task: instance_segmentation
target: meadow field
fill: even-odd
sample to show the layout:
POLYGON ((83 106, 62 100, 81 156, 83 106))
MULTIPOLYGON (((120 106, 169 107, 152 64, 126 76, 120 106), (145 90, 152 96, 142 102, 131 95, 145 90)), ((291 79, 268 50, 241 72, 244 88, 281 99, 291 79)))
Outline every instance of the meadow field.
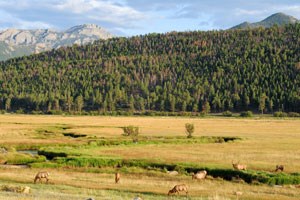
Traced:
POLYGON ((55 199, 86 199, 90 197, 97 199, 132 199, 138 195, 144 199, 244 199, 249 200, 260 199, 264 200, 271 199, 279 200, 300 199, 300 120, 287 118, 283 119, 273 118, 233 118, 218 117, 198 118, 176 117, 121 117, 99 116, 67 116, 2 114, 0 120, 0 187, 5 185, 14 186, 28 186, 32 189, 30 194, 22 194, 0 190, 0 199, 46 200, 55 199), (188 185, 189 193, 187 198, 183 192, 178 196, 167 196, 168 191, 175 185, 183 183, 188 185), (122 128, 130 125, 139 127, 138 141, 133 142, 131 138, 124 136, 122 128), (40 171, 50 171, 50 180, 48 184, 33 184, 34 175, 40 171), (191 173, 202 169, 207 170, 209 176, 204 180, 192 180, 191 173), (195 131, 192 138, 186 138, 185 123, 194 123, 195 131), (239 162, 247 165, 247 171, 240 172, 232 168, 232 162, 239 162), (113 174, 117 171, 121 173, 120 183, 115 184, 113 174), (274 172, 276 164, 281 164, 285 166, 284 172, 274 172), (179 175, 173 176, 167 173, 174 170, 178 171, 179 175), (242 192, 241 196, 236 196, 235 192, 242 192), (30 155, 38 151, 38 155, 30 155))

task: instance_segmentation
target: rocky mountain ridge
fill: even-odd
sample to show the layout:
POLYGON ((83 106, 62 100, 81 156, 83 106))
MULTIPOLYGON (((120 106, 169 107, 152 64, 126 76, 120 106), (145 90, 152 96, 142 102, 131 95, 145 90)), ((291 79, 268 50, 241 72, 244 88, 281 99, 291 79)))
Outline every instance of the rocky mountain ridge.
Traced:
POLYGON ((299 20, 292 16, 284 14, 285 13, 276 13, 272 15, 259 22, 252 23, 248 22, 244 22, 238 25, 231 28, 232 29, 242 29, 253 28, 262 27, 267 28, 271 27, 275 25, 282 26, 282 25, 298 23, 300 22, 299 20))
POLYGON ((0 60, 5 60, 9 58, 32 54, 33 53, 38 53, 49 50, 58 48, 62 46, 69 46, 75 44, 81 45, 89 43, 99 39, 107 39, 113 37, 113 35, 101 27, 97 25, 93 24, 85 24, 76 26, 70 28, 65 31, 58 31, 51 29, 35 29, 31 30, 11 29, 0 31, 0 60))

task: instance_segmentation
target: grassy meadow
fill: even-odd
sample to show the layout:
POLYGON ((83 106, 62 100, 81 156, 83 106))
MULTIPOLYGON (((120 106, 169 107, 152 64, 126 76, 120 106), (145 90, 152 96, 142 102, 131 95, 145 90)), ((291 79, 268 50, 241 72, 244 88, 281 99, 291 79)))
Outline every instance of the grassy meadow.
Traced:
POLYGON ((8 152, 0 152, 0 185, 30 186, 32 190, 30 194, 22 194, 4 191, 0 191, 0 199, 46 199, 86 199, 90 197, 97 199, 132 199, 138 195, 145 199, 187 199, 183 193, 178 197, 167 197, 167 192, 176 184, 184 183, 188 185, 189 191, 188 199, 273 199, 283 200, 300 198, 300 150, 300 119, 292 119, 258 118, 224 118, 220 117, 202 118, 168 117, 120 117, 98 116, 61 116, 39 115, 21 115, 5 114, 0 116, 0 146, 8 152), (135 143, 128 137, 122 135, 122 127, 131 125, 139 127, 139 141, 135 143), (33 184, 33 179, 37 171, 50 171, 50 180, 48 184, 33 184), (198 169, 207 169, 209 177, 201 181, 192 180, 190 173, 198 169), (232 161, 247 164, 247 172, 237 172, 232 169, 232 161), (185 123, 192 123, 195 127, 193 138, 187 139, 185 131, 185 123), (226 181, 226 173, 238 175, 246 180, 236 181, 226 181), (114 174, 117 170, 121 172, 121 180, 119 184, 114 184, 114 174), (274 173, 276 164, 283 164, 285 168, 283 173, 274 173), (20 152, 17 150, 38 150, 40 155, 32 155, 20 152), (167 170, 175 170, 180 173, 176 176, 168 175, 167 170), (242 192, 242 196, 236 196, 234 192, 242 192), (251 183, 245 182, 251 174, 251 183), (226 138, 236 138, 225 143, 226 138), (219 177, 219 172, 225 176, 219 177), (20 163, 26 166, 21 168, 20 163))

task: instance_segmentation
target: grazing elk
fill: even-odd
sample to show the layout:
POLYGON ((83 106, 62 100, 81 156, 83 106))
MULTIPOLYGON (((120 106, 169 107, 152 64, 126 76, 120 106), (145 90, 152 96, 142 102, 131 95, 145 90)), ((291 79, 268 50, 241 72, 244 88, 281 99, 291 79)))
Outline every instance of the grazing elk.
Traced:
POLYGON ((247 169, 247 165, 241 164, 240 165, 238 160, 238 163, 233 163, 233 162, 232 160, 232 165, 234 169, 239 170, 246 170, 247 169))
POLYGON ((197 179, 198 180, 205 179, 206 175, 207 175, 207 171, 205 170, 201 170, 203 171, 198 171, 197 173, 192 175, 192 179, 197 179))
POLYGON ((280 170, 282 172, 284 170, 284 166, 282 165, 276 165, 275 173, 276 172, 280 170))
POLYGON ((186 185, 184 184, 180 184, 182 185, 175 185, 170 191, 169 189, 168 195, 176 193, 179 195, 179 192, 182 191, 186 192, 186 197, 188 194, 188 189, 186 185))
POLYGON ((119 182, 120 178, 120 174, 121 173, 117 172, 115 174, 115 183, 117 184, 119 182))
POLYGON ((175 176, 179 174, 178 171, 167 171, 168 174, 172 176, 175 176))
POLYGON ((34 182, 35 184, 38 179, 41 183, 43 177, 44 179, 45 177, 47 183, 49 180, 48 176, 51 174, 48 172, 38 172, 35 177, 34 180, 34 182))

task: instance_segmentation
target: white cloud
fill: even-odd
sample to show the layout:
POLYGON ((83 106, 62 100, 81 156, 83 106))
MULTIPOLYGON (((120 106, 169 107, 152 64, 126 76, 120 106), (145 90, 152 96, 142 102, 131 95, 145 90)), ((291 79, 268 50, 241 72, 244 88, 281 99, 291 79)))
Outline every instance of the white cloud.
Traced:
POLYGON ((63 1, 57 5, 52 6, 62 11, 68 10, 70 11, 78 14, 87 12, 93 9, 92 2, 93 1, 77 0, 65 0, 67 1, 63 1))
POLYGON ((54 28, 54 26, 44 22, 40 21, 30 21, 18 20, 16 23, 16 27, 18 27, 22 29, 47 29, 54 28))
POLYGON ((298 18, 299 20, 300 18, 300 3, 299 5, 295 5, 287 6, 289 5, 274 6, 274 10, 280 11, 281 12, 286 13, 298 18))
POLYGON ((300 5, 283 5, 276 4, 278 5, 270 5, 267 7, 262 8, 258 9, 246 9, 236 8, 234 11, 234 15, 238 17, 240 17, 244 19, 250 19, 253 21, 262 20, 267 17, 274 13, 281 12, 286 14, 291 15, 297 18, 299 18, 300 16, 300 5))
POLYGON ((23 20, 14 16, 6 11, 0 10, 0 28, 3 29, 11 28, 12 27, 22 29, 35 29, 48 28, 52 28, 54 27, 49 24, 41 21, 31 21, 23 20))
POLYGON ((8 27, 21 28, 50 28, 57 27, 61 29, 65 29, 75 25, 89 23, 94 23, 109 29, 114 29, 117 27, 125 29, 140 27, 136 24, 147 18, 146 14, 139 11, 127 5, 126 0, 0 0, 0 12, 7 13, 0 15, 1 29, 8 27))
POLYGON ((108 1, 100 0, 66 0, 55 6, 52 6, 62 12, 70 12, 94 20, 99 21, 103 21, 117 24, 123 26, 123 27, 132 26, 134 20, 141 20, 146 18, 146 15, 130 7, 121 4, 117 2, 108 1))
POLYGON ((264 10, 261 10, 263 9, 257 10, 249 10, 238 8, 236 8, 234 14, 237 16, 245 16, 243 15, 255 16, 263 14, 268 11, 264 10))

